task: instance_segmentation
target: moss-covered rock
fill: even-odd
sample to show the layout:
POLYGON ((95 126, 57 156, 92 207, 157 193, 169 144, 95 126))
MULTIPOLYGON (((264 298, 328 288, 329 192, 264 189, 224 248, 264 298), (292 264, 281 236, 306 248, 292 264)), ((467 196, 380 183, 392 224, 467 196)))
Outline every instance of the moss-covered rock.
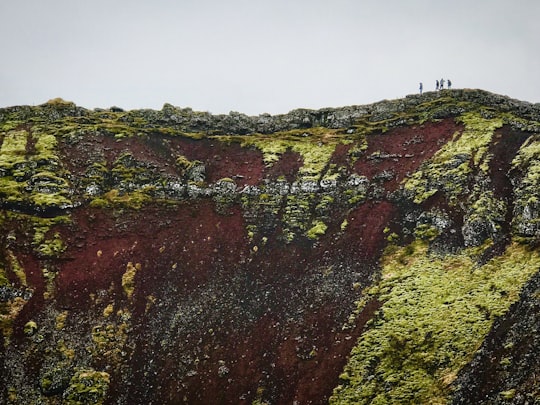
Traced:
POLYGON ((110 376, 107 372, 101 371, 97 371, 93 369, 78 369, 71 379, 68 386, 63 395, 63 397, 67 404, 87 404, 98 405, 104 403, 105 398, 110 382, 110 376))
POLYGON ((315 403, 333 402, 338 403, 426 403, 533 402, 537 393, 537 284, 539 225, 538 163, 539 106, 480 91, 457 89, 382 101, 368 106, 295 110, 283 115, 250 117, 236 112, 218 115, 165 104, 161 110, 85 109, 58 99, 41 105, 0 109, 0 327, 3 348, 0 352, 0 403, 315 403))
POLYGON ((540 266, 540 255, 534 250, 515 244, 510 245, 502 256, 496 258, 478 268, 465 250, 462 254, 435 257, 428 254, 425 245, 416 242, 411 249, 401 249, 386 255, 380 281, 365 293, 382 303, 381 309, 367 330, 363 333, 351 354, 351 358, 340 377, 341 383, 336 389, 330 403, 334 404, 393 403, 446 403, 452 391, 452 383, 460 370, 470 359, 497 317, 503 315, 518 298, 522 287, 540 266))

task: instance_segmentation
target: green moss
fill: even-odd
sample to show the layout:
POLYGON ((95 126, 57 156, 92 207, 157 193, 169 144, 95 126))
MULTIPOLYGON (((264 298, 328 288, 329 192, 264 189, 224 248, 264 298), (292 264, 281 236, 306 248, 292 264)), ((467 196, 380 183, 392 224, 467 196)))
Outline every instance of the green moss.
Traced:
POLYGON ((516 155, 512 162, 512 168, 517 177, 516 185, 514 189, 515 198, 514 203, 514 210, 513 227, 516 232, 522 236, 531 237, 533 236, 540 237, 540 218, 538 214, 540 211, 540 138, 538 135, 533 135, 524 143, 516 155))
POLYGON ((327 225, 323 222, 321 221, 316 221, 311 228, 307 231, 306 235, 308 238, 313 240, 317 239, 322 235, 324 235, 327 229, 327 225))
POLYGON ((66 250, 66 246, 59 233, 55 232, 52 238, 47 239, 46 236, 50 228, 49 226, 45 225, 39 225, 34 228, 34 238, 32 244, 35 250, 41 258, 53 258, 58 257, 66 250))
POLYGON ((307 193, 302 194, 288 194, 285 200, 285 206, 283 210, 283 214, 281 220, 283 224, 283 233, 289 242, 298 234, 306 233, 311 225, 310 219, 311 217, 311 206, 316 197, 317 196, 307 193))
POLYGON ((32 336, 37 331, 38 327, 36 322, 34 321, 28 321, 25 325, 23 329, 25 335, 28 336, 32 336))
POLYGON ((63 311, 57 315, 55 319, 55 326, 56 330, 61 330, 65 327, 66 321, 68 317, 69 313, 68 311, 63 311))
POLYGON ((0 194, 6 201, 30 204, 39 208, 56 207, 63 208, 72 205, 69 196, 70 189, 69 182, 62 176, 66 173, 61 168, 60 161, 56 153, 57 140, 54 135, 41 133, 32 135, 35 141, 33 150, 27 151, 29 134, 25 131, 10 131, 5 135, 0 154, 0 173, 4 174, 0 178, 0 194))
POLYGON ((177 157, 175 161, 176 166, 182 171, 184 171, 192 167, 193 163, 193 162, 186 158, 185 156, 181 155, 177 157))
POLYGON ((7 286, 11 285, 10 284, 6 273, 4 268, 0 267, 0 287, 7 286))
POLYGON ((71 200, 62 193, 54 193, 50 194, 46 193, 34 193, 30 196, 29 200, 32 204, 38 207, 44 208, 49 207, 54 207, 63 208, 72 206, 71 200))
POLYGON ((277 132, 271 135, 255 134, 243 136, 217 136, 213 138, 225 142, 239 142, 244 147, 254 146, 263 152, 263 161, 267 166, 271 166, 278 161, 285 152, 289 150, 297 153, 303 158, 303 164, 299 170, 299 176, 305 180, 318 180, 323 173, 337 145, 344 142, 348 144, 349 140, 338 130, 320 127, 305 129, 298 129, 287 131, 277 132))
POLYGON ((363 193, 359 193, 355 190, 346 190, 345 195, 349 197, 347 201, 349 205, 354 206, 355 206, 361 203, 366 199, 366 195, 363 193))
POLYGON ((28 302, 21 297, 16 297, 6 301, 0 301, 0 331, 4 338, 4 346, 7 347, 10 343, 10 339, 13 332, 13 323, 26 304, 28 302))
POLYGON ((141 268, 140 262, 135 264, 134 266, 132 262, 129 262, 126 267, 126 271, 124 273, 122 277, 122 286, 126 295, 128 299, 131 299, 134 291, 135 285, 135 277, 137 273, 141 268))
POLYGON ((364 153, 366 149, 367 151, 368 145, 367 140, 364 135, 364 137, 362 137, 361 141, 355 143, 348 151, 348 156, 352 163, 355 163, 364 153))
POLYGON ((71 379, 69 385, 64 394, 65 399, 67 404, 86 404, 99 405, 104 403, 105 397, 109 387, 110 381, 110 376, 107 372, 99 371, 89 368, 91 369, 78 369, 71 379))
POLYGON ((421 224, 414 230, 414 234, 417 239, 420 239, 430 241, 437 237, 440 233, 438 229, 435 227, 431 225, 427 224, 421 224))
POLYGON ((22 286, 27 286, 27 280, 25 271, 23 267, 15 255, 12 251, 8 250, 7 253, 7 260, 10 266, 11 270, 16 276, 22 286))
POLYGON ((505 400, 512 400, 516 395, 516 389, 509 389, 511 390, 502 391, 500 394, 501 398, 505 400))
POLYGON ((361 336, 341 377, 341 383, 334 391, 330 404, 404 403, 446 403, 451 392, 451 385, 460 369, 468 363, 488 332, 495 318, 504 314, 513 302, 518 299, 521 288, 540 266, 540 253, 512 243, 503 255, 495 258, 482 266, 477 266, 466 250, 460 254, 441 257, 428 254, 425 243, 416 242, 412 247, 415 255, 408 255, 404 248, 392 251, 384 257, 381 280, 368 291, 363 303, 375 298, 382 302, 381 309, 371 325, 361 336))
POLYGON ((322 214, 326 213, 334 202, 334 198, 332 195, 324 194, 320 197, 320 199, 318 203, 315 208, 315 209, 317 213, 322 214))
POLYGON ((299 174, 306 180, 315 180, 319 179, 335 149, 336 145, 335 143, 320 143, 316 144, 304 142, 291 145, 291 150, 298 153, 302 156, 304 164, 299 168, 299 174))
POLYGON ((139 190, 128 193, 120 193, 117 189, 113 189, 100 197, 94 198, 90 203, 90 207, 95 208, 123 207, 133 209, 140 209, 146 204, 151 201, 151 197, 143 190, 139 190))
POLYGON ((55 294, 55 282, 57 274, 57 269, 51 265, 47 264, 43 266, 41 271, 45 282, 45 290, 43 294, 44 299, 50 299, 54 298, 55 294))
POLYGON ((428 161, 423 164, 410 178, 405 181, 404 187, 415 203, 420 204, 439 191, 445 192, 450 204, 456 204, 460 196, 464 193, 471 174, 475 172, 480 172, 487 176, 491 156, 487 153, 494 131, 502 126, 504 121, 500 118, 486 119, 477 113, 468 113, 460 116, 458 120, 464 124, 465 128, 461 133, 457 132, 451 141, 447 143, 428 161))
POLYGON ((58 159, 55 151, 57 146, 57 140, 55 136, 50 134, 40 134, 34 136, 35 140, 35 149, 40 159, 58 159))
POLYGON ((10 169, 17 163, 21 163, 26 161, 26 148, 28 137, 27 131, 10 131, 5 135, 0 151, 0 168, 6 169, 10 169))
POLYGON ((107 364, 114 368, 119 368, 125 359, 126 350, 128 350, 125 346, 128 336, 130 326, 129 321, 131 318, 131 313, 125 309, 119 309, 115 314, 113 304, 109 304, 100 312, 96 312, 99 317, 103 316, 104 323, 99 324, 93 327, 91 332, 92 342, 92 346, 88 349, 92 352, 92 357, 106 360, 107 364))

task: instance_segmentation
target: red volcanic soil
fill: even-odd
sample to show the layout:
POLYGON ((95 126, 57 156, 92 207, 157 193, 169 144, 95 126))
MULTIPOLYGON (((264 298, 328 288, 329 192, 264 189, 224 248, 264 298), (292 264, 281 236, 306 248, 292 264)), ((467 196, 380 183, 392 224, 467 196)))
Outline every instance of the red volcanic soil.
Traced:
MULTIPOLYGON (((67 247, 58 264, 55 305, 82 314, 96 309, 91 296, 106 291, 116 308, 129 308, 131 315, 126 357, 122 366, 112 373, 108 401, 112 404, 119 398, 131 403, 249 404, 258 399, 277 404, 304 403, 326 403, 351 350, 364 326, 380 305, 376 302, 369 303, 351 328, 344 327, 364 287, 369 284, 386 243, 385 228, 399 220, 400 209, 385 199, 371 199, 352 209, 341 207, 327 221, 328 231, 316 241, 299 238, 291 243, 284 243, 279 228, 273 229, 260 218, 267 240, 255 249, 249 239, 241 205, 232 205, 226 214, 218 212, 212 199, 178 201, 175 205, 150 204, 138 210, 117 207, 104 209, 78 207, 71 214, 72 224, 53 229, 60 233, 67 247), (133 295, 129 300, 121 285, 128 262, 139 263, 133 295), (344 231, 339 228, 344 218, 349 222, 344 231), (126 389, 125 381, 133 383, 126 389)), ((101 161, 109 166, 124 152, 165 174, 178 175, 174 160, 179 156, 203 162, 209 184, 225 177, 234 178, 238 185, 254 185, 283 176, 290 182, 295 180, 303 161, 298 154, 287 150, 272 167, 265 167, 260 151, 210 139, 196 140, 163 136, 121 139, 89 135, 76 144, 62 146, 68 167, 75 176, 84 174, 89 162, 101 161), (94 141, 103 143, 95 149, 94 141)), ((407 174, 414 171, 460 128, 452 119, 410 128, 396 128, 387 133, 368 136, 368 148, 351 169, 373 181, 379 173, 386 170, 395 173, 385 184, 387 191, 395 190, 407 174)), ((27 261, 33 286, 44 289, 37 263, 27 261)), ((348 145, 338 145, 331 162, 345 167, 348 145)), ((26 308, 28 320, 43 302, 40 298, 26 308)))
MULTIPOLYGON (((183 268, 188 269, 183 275, 194 283, 201 282, 213 275, 208 273, 208 265, 214 260, 237 263, 243 253, 242 248, 247 245, 245 241, 245 229, 241 215, 220 216, 215 213, 211 202, 199 203, 195 206, 186 205, 181 207, 149 207, 139 210, 123 210, 119 211, 94 209, 76 210, 73 214, 74 227, 64 236, 70 249, 63 255, 67 259, 57 279, 58 298, 67 303, 73 300, 80 304, 88 299, 88 292, 108 288, 113 281, 119 287, 128 262, 141 263, 142 269, 141 274, 157 265, 170 269, 174 263, 181 263, 183 268)), ((145 287, 151 288, 153 278, 151 274, 145 281, 145 287)))
MULTIPOLYGON (((90 294, 114 286, 115 302, 133 306, 133 332, 129 335, 135 350, 129 364, 132 381, 139 382, 130 388, 127 398, 132 403, 151 401, 158 403, 250 403, 260 396, 276 403, 325 403, 338 381, 338 376, 364 324, 378 307, 377 303, 369 304, 352 329, 342 330, 359 294, 352 286, 354 281, 366 282, 375 268, 374 263, 384 245, 383 228, 396 212, 388 202, 368 203, 349 213, 349 229, 341 238, 323 237, 316 247, 300 242, 284 246, 271 235, 267 245, 256 252, 250 249, 240 209, 233 209, 230 215, 218 215, 211 200, 166 207, 150 206, 138 211, 120 210, 78 209, 72 215, 74 225, 62 233, 68 248, 57 279, 57 305, 80 312, 91 306, 90 294), (127 262, 140 263, 132 304, 128 303, 120 284, 127 262), (156 303, 154 309, 147 311, 148 296, 153 296, 156 303), (201 307, 201 313, 191 319, 190 310, 201 307), (175 322, 180 307, 188 312, 175 322)), ((119 376, 113 376, 109 398, 114 398, 127 389, 118 384, 119 376)))
POLYGON ((179 156, 183 156, 190 160, 198 160, 205 164, 206 172, 206 181, 213 183, 223 178, 233 178, 239 186, 259 184, 262 180, 265 168, 261 152, 255 148, 242 147, 239 143, 227 143, 211 139, 194 140, 189 138, 177 137, 169 137, 159 134, 142 137, 134 137, 119 139, 98 134, 89 134, 74 144, 63 144, 61 154, 66 157, 66 165, 72 174, 79 176, 83 175, 91 161, 105 163, 110 169, 114 161, 124 153, 131 153, 136 160, 148 163, 163 173, 171 175, 179 175, 175 162, 179 156), (99 150, 99 155, 89 156, 88 152, 99 150), (100 144, 100 148, 96 148, 95 144, 100 144))
POLYGON ((296 180, 297 173, 303 164, 303 159, 299 153, 288 150, 283 153, 278 161, 268 168, 266 170, 265 174, 268 179, 275 180, 279 177, 284 176, 287 182, 291 183, 296 180))
POLYGON ((201 161, 205 164, 206 168, 207 181, 214 182, 222 178, 229 177, 235 179, 238 185, 252 185, 259 184, 263 178, 264 166, 261 152, 255 148, 242 147, 239 143, 233 142, 229 143, 225 143, 218 140, 207 139, 199 140, 193 140, 185 138, 171 138, 171 147, 179 155, 183 155, 190 160, 197 160, 201 161))
POLYGON ((530 134, 514 130, 507 126, 504 126, 496 131, 495 131, 489 152, 492 156, 490 163, 490 176, 493 182, 495 195, 499 198, 506 198, 512 194, 512 185, 508 177, 508 172, 510 171, 512 161, 523 144, 530 135, 530 134))
POLYGON ((384 171, 392 171, 394 175, 393 179, 385 183, 386 190, 391 191, 395 190, 406 175, 415 172, 423 161, 432 157, 445 143, 449 141, 456 132, 462 130, 462 126, 456 124, 453 119, 449 118, 438 122, 428 122, 421 125, 410 127, 401 127, 390 130, 383 134, 372 134, 367 137, 368 148, 354 166, 354 172, 367 177, 370 181, 378 174, 384 171))

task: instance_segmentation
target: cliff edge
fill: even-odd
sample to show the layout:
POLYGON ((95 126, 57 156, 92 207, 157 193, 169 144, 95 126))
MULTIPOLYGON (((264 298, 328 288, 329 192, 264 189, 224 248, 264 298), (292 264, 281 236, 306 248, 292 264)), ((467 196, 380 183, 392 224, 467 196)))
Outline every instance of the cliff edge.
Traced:
POLYGON ((540 106, 479 90, 461 89, 432 92, 367 105, 315 110, 299 109, 280 116, 214 115, 165 104, 161 110, 85 109, 57 98, 37 107, 21 106, 0 109, 0 402, 11 404, 210 404, 361 404, 380 403, 531 404, 540 402, 539 360, 540 180, 540 106))

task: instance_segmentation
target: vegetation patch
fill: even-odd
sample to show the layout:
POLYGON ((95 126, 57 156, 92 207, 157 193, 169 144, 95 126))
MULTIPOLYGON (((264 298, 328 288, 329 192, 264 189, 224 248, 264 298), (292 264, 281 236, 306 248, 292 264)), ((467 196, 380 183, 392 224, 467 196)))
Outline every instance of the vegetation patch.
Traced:
POLYGON ((94 370, 94 369, 89 368, 87 369, 78 369, 71 379, 68 387, 64 393, 64 398, 67 404, 90 404, 99 405, 104 403, 105 397, 109 387, 110 381, 110 376, 107 372, 94 370))
POLYGON ((324 222, 320 221, 316 221, 311 228, 307 231, 306 236, 310 239, 316 239, 322 235, 324 235, 327 229, 327 225, 324 222))
POLYGON ((27 204, 39 210, 44 210, 51 207, 56 208, 66 208, 72 206, 70 195, 71 191, 69 183, 66 179, 68 173, 63 169, 56 151, 57 141, 55 136, 47 133, 35 133, 31 135, 26 131, 18 131, 14 130, 6 133, 0 151, 0 195, 6 202, 27 204))
POLYGON ((135 285, 135 277, 137 273, 141 268, 141 264, 137 262, 134 266, 132 262, 128 262, 126 269, 122 277, 122 286, 126 295, 128 299, 131 299, 134 291, 135 285))
POLYGON ((518 299, 521 288, 540 267, 540 255, 526 246, 514 243, 509 246, 504 254, 491 260, 483 266, 478 266, 467 250, 460 254, 440 257, 428 254, 426 242, 415 242, 411 245, 389 252, 384 258, 381 280, 366 291, 366 298, 360 302, 368 302, 368 297, 377 299, 383 303, 379 313, 359 339, 341 376, 341 383, 335 390, 330 402, 334 404, 417 403, 445 404, 452 389, 451 385, 460 369, 470 360, 488 332, 495 318, 504 314, 512 303, 518 299))
POLYGON ((278 132, 269 135, 257 134, 242 136, 216 136, 215 139, 226 142, 239 142, 243 147, 254 146, 263 152, 263 160, 267 166, 271 166, 279 160, 282 154, 289 150, 300 154, 303 160, 303 164, 299 171, 299 176, 305 180, 315 180, 319 179, 327 165, 337 145, 341 143, 349 144, 354 137, 345 135, 339 130, 320 127, 305 129, 300 129, 278 132))
POLYGON ((520 236, 540 238, 540 139, 539 135, 532 135, 522 146, 512 162, 512 169, 516 176, 514 193, 515 193, 513 224, 514 229, 520 236))
POLYGON ((462 133, 457 132, 452 140, 444 145, 431 159, 423 164, 404 184, 405 191, 410 194, 415 203, 420 204, 439 191, 445 192, 450 204, 455 205, 460 197, 466 190, 471 174, 478 171, 484 174, 488 173, 490 156, 488 150, 494 131, 503 125, 503 120, 499 118, 488 119, 484 118, 478 113, 466 113, 458 119, 466 126, 462 133))

